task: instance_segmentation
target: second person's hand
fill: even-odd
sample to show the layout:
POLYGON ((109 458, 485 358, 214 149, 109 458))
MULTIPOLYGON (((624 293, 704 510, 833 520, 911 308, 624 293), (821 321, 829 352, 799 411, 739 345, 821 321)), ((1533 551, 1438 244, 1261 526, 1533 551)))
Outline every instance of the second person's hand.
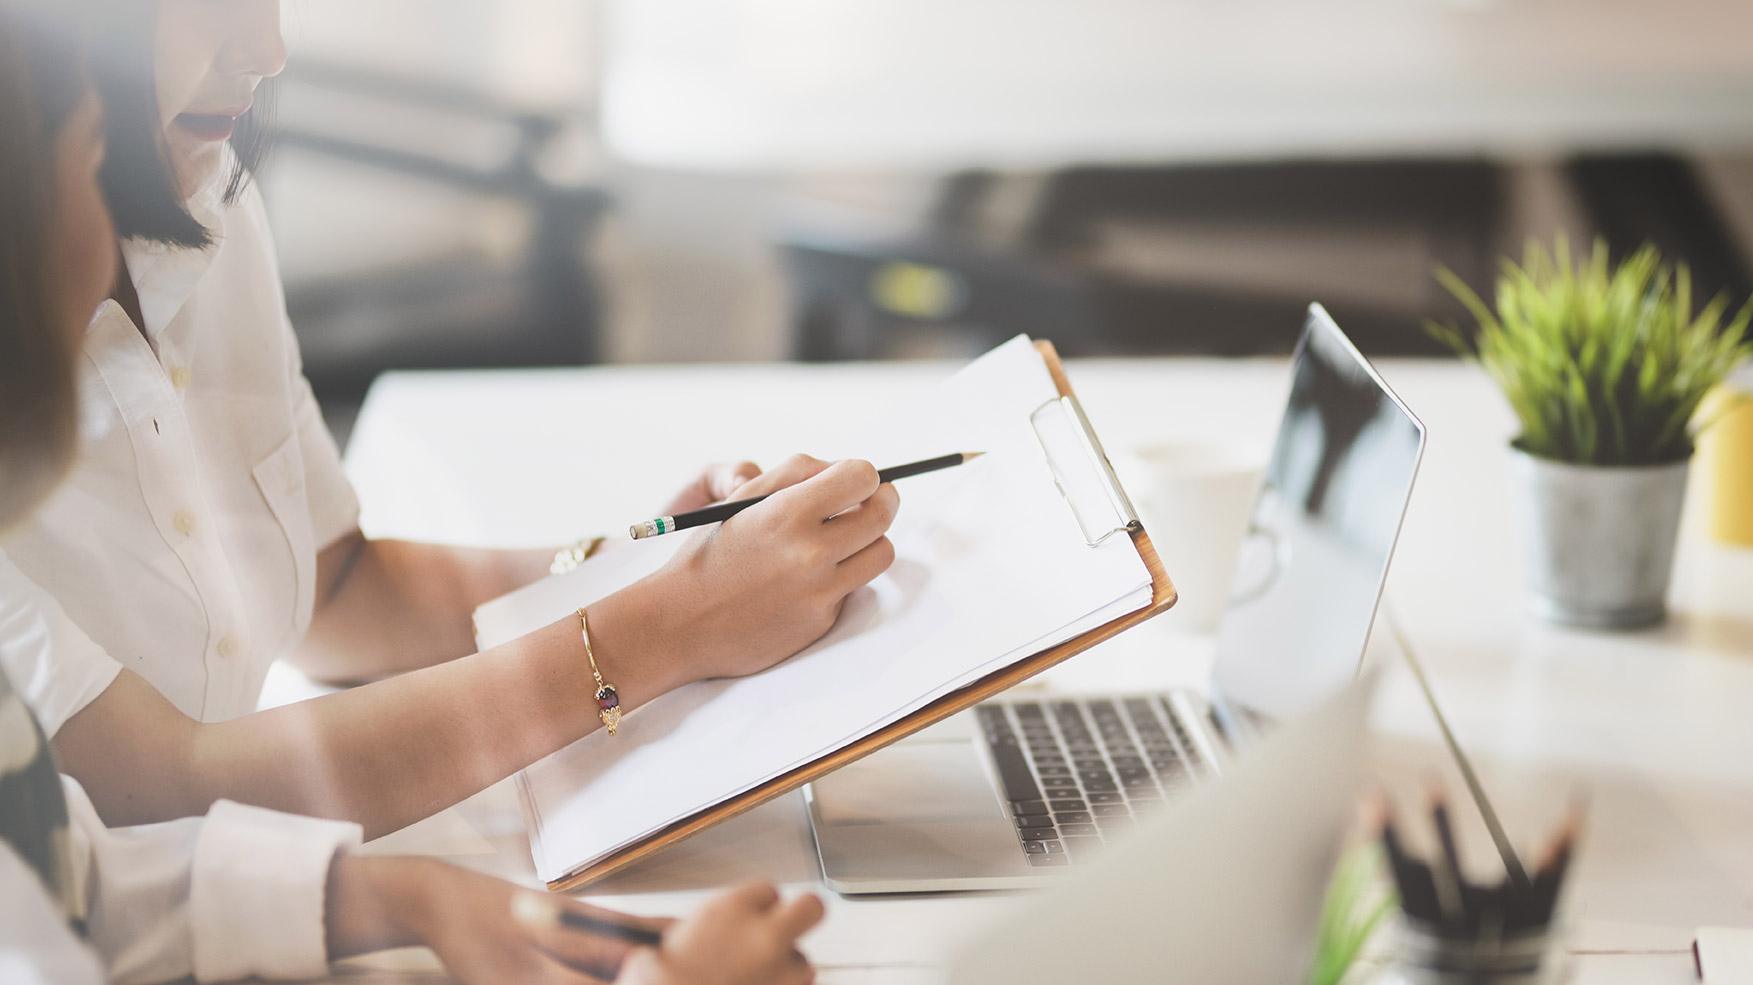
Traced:
POLYGON ((325 909, 325 929, 332 958, 381 948, 417 944, 433 949, 452 979, 464 985, 498 985, 509 981, 525 985, 600 985, 617 977, 636 946, 623 940, 561 926, 560 913, 566 911, 651 932, 668 933, 675 921, 633 916, 596 908, 564 896, 528 890, 503 881, 428 858, 343 856, 333 863, 325 909))
POLYGON ((797 949, 797 940, 821 921, 825 911, 818 897, 806 894, 783 902, 774 886, 758 883, 742 886, 711 899, 693 915, 670 926, 658 948, 633 949, 623 965, 616 985, 810 985, 815 979, 815 970, 797 949))

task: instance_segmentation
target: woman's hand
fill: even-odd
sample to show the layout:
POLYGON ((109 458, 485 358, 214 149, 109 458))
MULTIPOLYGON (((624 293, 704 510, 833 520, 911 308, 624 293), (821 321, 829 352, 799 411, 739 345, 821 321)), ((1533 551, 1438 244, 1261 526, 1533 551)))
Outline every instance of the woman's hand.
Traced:
POLYGON ((684 921, 634 917, 580 903, 564 896, 534 891, 428 858, 339 856, 332 864, 324 916, 331 959, 389 947, 424 945, 435 952, 453 978, 464 985, 601 985, 612 980, 626 985, 810 985, 815 972, 797 949, 797 940, 822 920, 824 906, 810 894, 783 903, 771 884, 750 884, 717 896, 684 921), (642 946, 564 926, 559 915, 565 910, 663 934, 658 947, 642 946))
POLYGON ((671 516, 699 509, 712 504, 730 499, 747 483, 761 475, 761 469, 753 462, 744 461, 733 463, 717 463, 704 468, 697 478, 675 496, 665 508, 665 515, 671 516))
POLYGON ((626 959, 616 985, 808 985, 815 980, 815 971, 797 949, 797 940, 821 921, 825 909, 819 899, 809 894, 781 903, 778 892, 770 885, 752 884, 727 892, 706 903, 697 913, 667 929, 659 949, 638 948, 626 959))
POLYGON ((387 947, 419 944, 433 949, 454 979, 466 985, 496 985, 511 981, 526 985, 598 985, 616 978, 635 946, 629 943, 561 926, 558 913, 568 910, 662 933, 672 924, 671 920, 633 917, 582 904, 567 897, 528 890, 494 878, 426 858, 342 856, 332 867, 326 916, 332 958, 387 947))
POLYGON ((886 535, 900 504, 893 485, 879 484, 877 470, 868 462, 853 460, 830 463, 797 455, 735 491, 739 499, 771 494, 767 500, 696 536, 662 569, 626 590, 589 607, 593 644, 609 680, 621 655, 638 654, 628 660, 665 660, 666 667, 644 667, 671 689, 696 680, 751 674, 776 664, 814 642, 832 627, 847 596, 883 573, 894 560, 894 549, 886 535))

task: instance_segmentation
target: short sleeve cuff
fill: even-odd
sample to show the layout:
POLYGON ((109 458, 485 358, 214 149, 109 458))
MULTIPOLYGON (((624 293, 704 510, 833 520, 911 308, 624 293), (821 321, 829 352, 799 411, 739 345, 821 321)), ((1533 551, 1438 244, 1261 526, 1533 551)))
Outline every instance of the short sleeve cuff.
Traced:
POLYGON ((122 667, 72 621, 50 595, 31 582, 0 553, 0 665, 50 738, 56 735, 63 725, 105 691, 122 667))
POLYGON ((45 686, 36 690, 27 702, 37 711, 40 724, 47 736, 53 738, 67 722, 99 697, 115 680, 122 668, 96 646, 90 661, 81 661, 45 686))
POLYGON ((357 824, 300 817, 221 800, 209 811, 196 848, 191 889, 195 977, 202 982, 233 980, 252 976, 268 978, 306 978, 322 976, 328 966, 325 926, 325 901, 330 866, 337 852, 360 845, 363 832, 357 824))
POLYGON ((344 472, 340 452, 309 389, 308 383, 304 381, 296 415, 296 423, 305 472, 307 494, 311 518, 313 540, 319 552, 359 528, 360 507, 355 490, 344 472))

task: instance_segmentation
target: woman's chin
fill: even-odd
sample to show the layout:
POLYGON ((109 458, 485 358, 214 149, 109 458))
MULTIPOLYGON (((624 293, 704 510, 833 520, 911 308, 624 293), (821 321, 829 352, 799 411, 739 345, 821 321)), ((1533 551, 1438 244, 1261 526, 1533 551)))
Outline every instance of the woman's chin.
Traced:
POLYGON ((181 193, 184 198, 191 198, 218 178, 225 159, 223 142, 205 141, 195 141, 184 138, 172 141, 170 149, 181 193))

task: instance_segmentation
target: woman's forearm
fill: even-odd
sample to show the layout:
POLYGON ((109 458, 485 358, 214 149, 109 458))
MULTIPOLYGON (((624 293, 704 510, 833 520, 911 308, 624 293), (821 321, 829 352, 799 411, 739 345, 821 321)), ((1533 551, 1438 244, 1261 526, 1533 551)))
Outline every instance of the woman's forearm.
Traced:
MULTIPOLYGON (((65 724, 54 739, 65 770, 81 781, 108 822, 125 825, 201 813, 220 798, 297 813, 354 820, 375 838, 449 806, 583 736, 600 725, 576 615, 569 615, 512 643, 338 693, 216 724, 193 723, 140 678, 125 672, 99 698, 65 724)), ((880 575, 895 558, 886 535, 900 501, 869 462, 826 463, 798 456, 752 482, 743 491, 769 498, 707 536, 690 538, 660 571, 589 606, 592 642, 605 679, 618 687, 622 708, 632 710, 691 680, 756 674, 812 644, 832 628, 848 595, 880 575)), ((375 618, 393 624, 397 613, 379 612, 375 618)))
POLYGON ((350 690, 202 728, 194 750, 196 772, 216 783, 198 799, 222 796, 288 811, 358 821, 370 838, 393 831, 461 800, 587 733, 596 722, 589 679, 576 636, 562 624, 544 628, 510 645, 350 690))
POLYGON ((318 558, 317 601, 311 627, 293 659, 308 676, 328 682, 361 682, 424 667, 475 652, 471 615, 478 605, 545 575, 552 558, 552 550, 492 550, 392 540, 367 540, 357 533, 325 549, 318 558))
MULTIPOLYGON (((81 781, 109 824, 136 824, 201 813, 215 800, 228 799, 295 813, 357 821, 369 838, 384 835, 459 801, 601 726, 575 617, 569 616, 502 647, 361 687, 215 724, 192 723, 141 680, 128 673, 63 728, 55 740, 66 771, 81 781)), ((685 682, 660 617, 638 592, 624 592, 591 606, 593 638, 604 674, 617 685, 626 708, 634 708, 685 682)))

